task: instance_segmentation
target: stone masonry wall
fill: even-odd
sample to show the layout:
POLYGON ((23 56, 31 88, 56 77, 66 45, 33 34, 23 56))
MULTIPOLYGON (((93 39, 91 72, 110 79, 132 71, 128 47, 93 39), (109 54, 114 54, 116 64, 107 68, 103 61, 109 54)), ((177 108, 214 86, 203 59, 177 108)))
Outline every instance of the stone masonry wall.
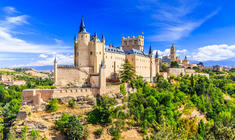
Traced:
POLYGON ((74 67, 68 68, 58 67, 57 70, 57 81, 56 85, 60 87, 65 87, 67 85, 72 83, 77 85, 79 87, 83 86, 83 85, 87 84, 89 75, 88 76, 89 70, 88 71, 84 70, 79 70, 79 69, 74 67))
POLYGON ((55 98, 64 98, 69 97, 74 98, 82 96, 93 96, 100 93, 98 88, 78 88, 76 89, 31 89, 23 90, 22 97, 22 103, 25 104, 40 105, 45 102, 47 102, 52 99, 55 98))
POLYGON ((182 72, 183 75, 185 75, 185 69, 183 68, 169 68, 169 73, 168 71, 169 75, 179 76, 182 72))

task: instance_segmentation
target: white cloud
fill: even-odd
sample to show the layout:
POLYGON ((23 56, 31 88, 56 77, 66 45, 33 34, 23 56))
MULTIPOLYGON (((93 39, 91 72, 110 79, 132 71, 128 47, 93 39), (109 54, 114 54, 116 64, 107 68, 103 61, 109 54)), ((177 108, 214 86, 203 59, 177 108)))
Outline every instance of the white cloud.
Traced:
POLYGON ((19 15, 21 16, 7 17, 6 18, 6 22, 9 24, 13 24, 17 25, 28 24, 27 20, 28 16, 26 15, 19 15))
POLYGON ((54 42, 55 40, 56 44, 62 44, 64 42, 62 40, 55 38, 54 37, 54 42))
POLYGON ((43 58, 47 58, 48 56, 44 54, 40 54, 39 57, 43 58))
POLYGON ((3 11, 8 14, 18 13, 18 12, 14 7, 8 6, 6 7, 5 8, 4 6, 3 11))
MULTIPOLYGON (((60 63, 65 64, 66 64, 71 61, 71 57, 70 54, 72 54, 73 50, 71 46, 66 46, 62 44, 62 40, 55 39, 56 43, 54 44, 37 44, 20 38, 15 36, 18 34, 17 30, 19 26, 25 26, 30 23, 28 21, 29 16, 27 15, 18 15, 16 16, 7 16, 3 19, 0 19, 0 52, 9 53, 13 53, 17 56, 13 59, 17 59, 19 61, 16 63, 22 62, 22 64, 15 64, 14 61, 11 62, 12 58, 10 59, 6 59, 12 64, 9 64, 9 67, 14 65, 15 66, 21 66, 52 65, 53 63, 53 55, 56 54, 61 61, 60 63), (29 57, 24 58, 20 58, 17 54, 26 54, 24 53, 29 54, 29 57), (29 64, 24 64, 27 63, 29 64)), ((5 12, 8 9, 9 13, 11 10, 16 13, 16 10, 12 7, 13 8, 5 8, 5 12)), ((1 58, 2 61, 5 58, 1 58)))
MULTIPOLYGON (((18 16, 7 17, 3 20, 0 20, 0 52, 7 52, 26 53, 38 53, 51 54, 60 53, 73 52, 69 49, 70 47, 71 46, 66 46, 59 44, 50 45, 46 44, 38 44, 26 41, 27 40, 23 40, 14 36, 13 33, 16 33, 16 27, 22 25, 29 24, 27 20, 29 16, 27 15, 20 15, 18 16)), ((59 41, 58 39, 57 42, 59 41)))
MULTIPOLYGON (((74 58, 73 55, 69 55, 57 54, 56 56, 58 64, 67 65, 72 65, 73 63, 74 58)), ((52 55, 51 57, 47 57, 46 59, 35 61, 37 62, 29 63, 28 66, 40 66, 49 65, 53 65, 54 60, 54 56, 52 55)))
POLYGON ((194 60, 201 61, 217 61, 224 60, 228 59, 233 58, 235 57, 235 45, 232 45, 222 44, 220 45, 211 45, 202 47, 197 50, 197 52, 194 52, 192 57, 193 57, 194 60))
MULTIPOLYGON (((162 51, 159 50, 155 50, 153 52, 154 56, 155 55, 157 51, 159 52, 158 53, 159 57, 166 56, 170 55, 170 49, 166 49, 162 51)), ((187 52, 187 50, 185 49, 181 49, 183 50, 177 50, 176 52, 177 56, 181 56, 186 54, 187 52)))
POLYGON ((143 11, 148 11, 148 13, 152 13, 150 15, 154 21, 155 22, 150 24, 153 26, 158 27, 158 31, 155 31, 154 35, 148 36, 147 38, 152 41, 173 41, 178 40, 189 35, 189 34, 197 28, 201 26, 205 21, 217 14, 218 10, 216 10, 210 14, 206 13, 204 13, 204 17, 202 16, 204 18, 193 18, 193 14, 194 15, 199 14, 197 13, 195 14, 194 9, 198 7, 198 6, 202 3, 197 0, 176 0, 169 4, 164 1, 158 0, 154 1, 154 0, 147 1, 143 0, 139 0, 139 5, 137 5, 137 8, 143 11))

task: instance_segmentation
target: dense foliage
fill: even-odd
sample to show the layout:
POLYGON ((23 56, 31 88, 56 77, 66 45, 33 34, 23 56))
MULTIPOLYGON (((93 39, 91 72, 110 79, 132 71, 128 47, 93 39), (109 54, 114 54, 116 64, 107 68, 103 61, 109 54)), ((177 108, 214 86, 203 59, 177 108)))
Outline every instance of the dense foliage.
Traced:
POLYGON ((17 85, 9 86, 4 84, 0 84, 0 113, 1 111, 0 118, 0 137, 6 138, 10 127, 11 125, 15 120, 19 110, 21 106, 22 95, 22 91, 23 89, 34 88, 43 88, 48 87, 53 88, 53 81, 50 79, 44 79, 37 77, 32 76, 27 74, 25 74, 18 72, 0 71, 0 74, 10 75, 13 76, 14 79, 19 80, 24 80, 26 81, 26 85, 24 86, 15 86, 17 85))
POLYGON ((86 130, 77 117, 78 116, 67 114, 63 114, 61 118, 55 122, 56 128, 58 130, 65 134, 68 140, 79 140, 85 137, 86 137, 86 132, 87 134, 86 130))
POLYGON ((173 68, 178 68, 179 66, 178 62, 177 61, 173 61, 172 63, 171 61, 170 67, 173 68))
POLYGON ((87 118, 88 122, 94 124, 100 124, 104 125, 109 124, 112 122, 112 116, 114 112, 115 111, 113 106, 116 102, 117 101, 113 98, 105 97, 105 96, 101 98, 100 98, 97 103, 97 107, 96 105, 92 111, 88 113, 87 118))
POLYGON ((234 121, 235 110, 235 106, 233 98, 225 100, 224 97, 224 93, 231 95, 234 95, 234 86, 229 86, 235 82, 225 77, 220 77, 216 76, 209 79, 203 76, 190 76, 187 75, 183 76, 169 78, 168 81, 163 79, 161 76, 157 76, 157 85, 153 87, 143 83, 142 86, 137 87, 137 92, 130 94, 128 107, 129 107, 131 115, 133 115, 136 122, 142 129, 146 135, 149 131, 153 134, 149 139, 154 139, 156 135, 159 136, 158 132, 164 134, 163 138, 179 139, 186 138, 196 138, 209 139, 213 138, 218 139, 221 137, 225 139, 233 139, 235 136, 235 131, 232 125, 234 121), (186 114, 191 112, 195 107, 205 115, 206 123, 195 118, 189 118, 181 119, 182 113, 186 114), (166 133, 158 129, 160 127, 167 127, 160 124, 164 121, 172 131, 172 135, 169 136, 170 132, 166 133), (183 113, 178 109, 184 106, 183 113), (224 128, 219 131, 216 128, 224 128), (228 86, 230 88, 224 88, 228 86))
POLYGON ((210 71, 210 79, 204 76, 195 76, 181 75, 177 77, 171 75, 166 81, 161 75, 156 75, 155 79, 156 83, 150 85, 140 77, 136 75, 135 79, 130 80, 129 86, 125 87, 126 83, 125 79, 120 86, 120 91, 123 96, 122 105, 117 106, 113 98, 104 97, 98 100, 98 104, 87 116, 88 122, 94 124, 108 125, 112 124, 112 126, 109 130, 109 132, 113 137, 113 139, 119 139, 121 136, 121 130, 125 128, 126 124, 133 126, 138 126, 142 131, 144 135, 144 139, 152 139, 150 140, 159 139, 234 139, 235 137, 234 119, 235 111, 234 95, 235 81, 233 72, 225 72, 222 75, 215 72, 210 71), (133 93, 129 93, 125 88, 132 88, 137 90, 133 93), (198 115, 191 115, 196 112, 198 115))

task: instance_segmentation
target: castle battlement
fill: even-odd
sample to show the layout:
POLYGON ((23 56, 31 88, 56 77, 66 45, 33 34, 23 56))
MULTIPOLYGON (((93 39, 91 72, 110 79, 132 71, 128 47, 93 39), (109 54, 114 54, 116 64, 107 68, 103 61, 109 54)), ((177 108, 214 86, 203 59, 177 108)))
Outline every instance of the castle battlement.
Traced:
POLYGON ((77 68, 73 65, 59 65, 56 67, 61 68, 77 68))
POLYGON ((136 36, 138 37, 132 36, 131 39, 128 35, 126 38, 124 37, 121 38, 121 40, 127 40, 140 39, 144 39, 144 36, 140 35, 136 36))
POLYGON ((54 98, 64 98, 68 97, 75 98, 81 96, 94 96, 100 92, 99 88, 74 88, 72 89, 29 89, 23 90, 22 95, 22 103, 25 104, 41 105, 43 103, 48 102, 54 98))

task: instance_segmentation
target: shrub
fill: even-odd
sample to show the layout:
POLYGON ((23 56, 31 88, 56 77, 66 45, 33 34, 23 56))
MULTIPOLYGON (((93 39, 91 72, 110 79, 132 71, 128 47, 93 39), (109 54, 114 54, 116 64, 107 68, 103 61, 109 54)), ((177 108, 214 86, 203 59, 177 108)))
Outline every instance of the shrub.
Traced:
POLYGON ((69 107, 74 108, 75 108, 75 101, 72 99, 70 99, 68 105, 69 103, 69 107))
POLYGON ((95 124, 108 124, 112 122, 112 111, 111 111, 108 109, 103 108, 103 107, 98 106, 96 107, 95 108, 95 109, 88 113, 87 117, 87 121, 90 123, 95 124))
POLYGON ((96 129, 94 132, 96 138, 100 138, 103 132, 103 126, 102 128, 96 129))
POLYGON ((122 83, 120 86, 120 92, 125 96, 126 95, 125 84, 126 83, 122 83))
POLYGON ((82 139, 86 136, 87 132, 87 131, 76 116, 75 115, 63 114, 60 120, 55 121, 56 129, 59 130, 66 135, 68 139, 75 140, 79 139, 78 140, 82 139))
POLYGON ((31 139, 33 140, 37 140, 38 139, 40 135, 40 131, 38 130, 32 130, 31 133, 31 139))
POLYGON ((27 125, 22 128, 21 136, 22 140, 26 140, 27 137, 28 127, 27 125))
POLYGON ((52 112, 54 112, 58 110, 58 101, 55 97, 54 99, 52 99, 49 103, 47 110, 47 111, 52 112))
POLYGON ((109 133, 113 136, 112 140, 119 140, 121 136, 120 129, 117 127, 112 126, 109 130, 109 133))
POLYGON ((112 122, 112 114, 114 114, 114 109, 113 107, 116 102, 117 101, 113 98, 107 97, 102 97, 101 99, 97 101, 97 105, 92 111, 88 113, 87 117, 87 121, 90 123, 95 124, 108 124, 112 122))

